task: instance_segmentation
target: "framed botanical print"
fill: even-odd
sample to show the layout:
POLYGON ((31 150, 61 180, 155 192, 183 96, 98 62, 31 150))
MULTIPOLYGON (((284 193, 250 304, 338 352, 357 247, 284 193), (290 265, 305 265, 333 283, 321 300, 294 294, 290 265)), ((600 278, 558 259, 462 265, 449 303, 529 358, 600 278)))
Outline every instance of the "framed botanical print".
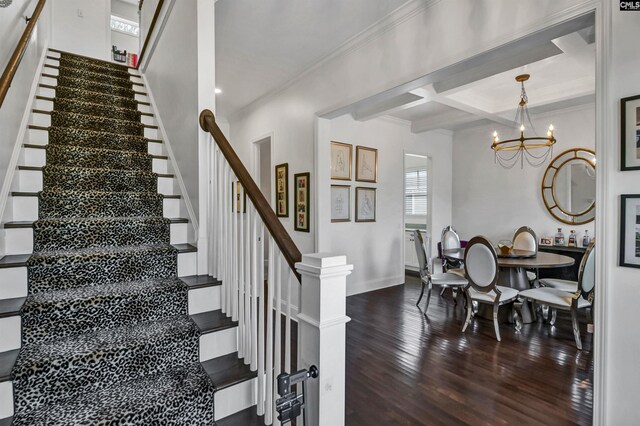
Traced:
POLYGON ((375 183, 377 182, 377 175, 378 153, 377 149, 361 146, 356 146, 356 181, 375 183))
POLYGON ((351 212, 350 201, 351 187, 347 185, 331 185, 331 222, 347 222, 351 221, 351 217, 350 212, 351 212))
POLYGON ((640 95, 621 99, 621 171, 632 170, 640 170, 640 95))
POLYGON ((289 217, 288 194, 288 163, 284 163, 279 165, 275 166, 276 198, 276 213, 277 217, 289 217))
POLYGON ((640 194, 627 194, 621 196, 620 240, 620 266, 629 267, 640 268, 640 194))
POLYGON ((352 149, 352 145, 334 141, 331 141, 331 179, 338 180, 351 180, 352 149))
POLYGON ((376 222, 376 188, 360 187, 356 187, 356 213, 355 222, 376 222))
POLYGON ((310 207, 310 172, 300 173, 294 175, 294 182, 295 214, 294 229, 297 231, 310 232, 310 207))

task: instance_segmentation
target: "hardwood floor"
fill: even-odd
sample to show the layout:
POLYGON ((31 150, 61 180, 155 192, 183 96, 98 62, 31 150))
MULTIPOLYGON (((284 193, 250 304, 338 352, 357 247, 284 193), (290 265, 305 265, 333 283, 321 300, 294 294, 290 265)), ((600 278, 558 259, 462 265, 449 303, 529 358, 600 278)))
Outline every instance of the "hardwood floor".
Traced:
POLYGON ((573 424, 588 425, 592 424, 593 376, 592 335, 586 332, 586 321, 581 316, 583 351, 578 351, 575 346, 569 317, 559 314, 555 328, 541 322, 525 325, 519 333, 509 324, 501 325, 502 343, 495 340, 492 322, 476 318, 465 333, 461 332, 464 316, 462 302, 455 306, 449 292, 441 299, 437 286, 433 292, 427 317, 415 306, 420 290, 419 278, 407 276, 407 284, 347 298, 347 314, 352 318, 347 327, 346 425, 448 425, 469 424, 476 425, 573 424))

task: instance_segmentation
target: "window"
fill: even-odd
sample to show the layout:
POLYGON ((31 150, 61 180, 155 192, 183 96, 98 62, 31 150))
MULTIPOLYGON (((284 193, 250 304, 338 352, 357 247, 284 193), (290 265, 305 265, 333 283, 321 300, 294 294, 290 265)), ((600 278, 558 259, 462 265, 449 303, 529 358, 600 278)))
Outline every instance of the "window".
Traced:
POLYGON ((412 215, 427 216, 427 171, 426 167, 419 167, 405 170, 405 215, 412 215))
POLYGON ((139 36, 139 24, 133 21, 113 15, 111 15, 111 29, 122 33, 137 37, 139 36))

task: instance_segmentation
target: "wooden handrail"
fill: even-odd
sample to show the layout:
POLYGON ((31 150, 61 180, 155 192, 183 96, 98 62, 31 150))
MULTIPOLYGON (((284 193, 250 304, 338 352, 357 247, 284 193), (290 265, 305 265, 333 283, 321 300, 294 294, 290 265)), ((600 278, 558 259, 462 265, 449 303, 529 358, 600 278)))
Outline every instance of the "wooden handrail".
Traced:
POLYGON ((205 109, 200 114, 199 121, 201 128, 212 135, 218 146, 230 165, 236 176, 243 186, 247 194, 282 253, 285 259, 298 279, 300 281, 300 275, 296 272, 295 263, 301 261, 301 253, 296 245, 278 218, 260 189, 255 182, 215 121, 215 117, 212 111, 205 109))
MULTIPOLYGON (((136 67, 138 70, 142 61, 142 60, 147 48, 158 19, 164 2, 164 0, 159 0, 150 25, 145 38, 138 60, 136 67)), ((142 9, 142 1, 139 8, 142 9)))
POLYGON ((26 27, 0 79, 0 107, 1 107, 26 50, 34 28, 37 22, 41 12, 47 0, 39 0, 30 19, 29 19, 26 27))

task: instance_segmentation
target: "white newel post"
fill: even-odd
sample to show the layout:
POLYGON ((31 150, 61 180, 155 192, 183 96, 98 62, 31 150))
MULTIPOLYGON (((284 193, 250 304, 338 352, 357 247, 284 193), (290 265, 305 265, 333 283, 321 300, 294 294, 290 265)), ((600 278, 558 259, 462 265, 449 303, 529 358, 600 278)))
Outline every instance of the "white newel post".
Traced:
POLYGON ((296 269, 302 275, 301 296, 301 304, 298 316, 300 331, 299 349, 302 369, 315 365, 319 368, 319 378, 307 380, 306 403, 308 426, 341 426, 345 424, 345 384, 346 324, 350 319, 346 314, 346 278, 354 268, 346 263, 346 256, 339 256, 325 253, 303 255, 301 262, 296 263, 296 269))

